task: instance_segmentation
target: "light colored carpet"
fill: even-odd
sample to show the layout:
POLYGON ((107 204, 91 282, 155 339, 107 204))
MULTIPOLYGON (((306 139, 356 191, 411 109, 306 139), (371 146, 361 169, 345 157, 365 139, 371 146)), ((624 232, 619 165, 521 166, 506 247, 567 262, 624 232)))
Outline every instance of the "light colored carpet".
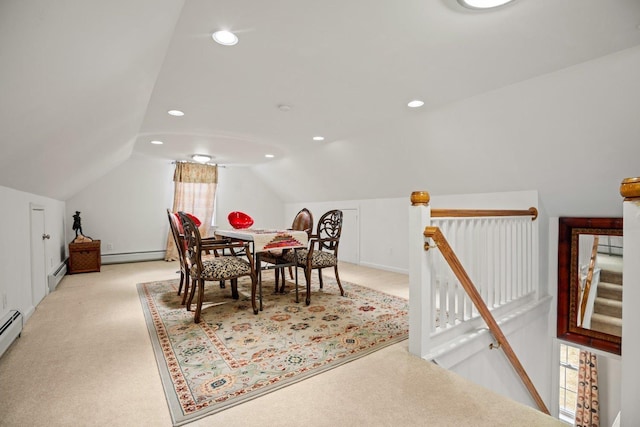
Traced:
MULTIPOLYGON (((171 426, 171 421, 135 285, 147 281, 176 278, 177 263, 152 262, 103 266, 102 272, 66 276, 55 291, 44 299, 26 325, 22 335, 0 359, 0 426, 171 426)), ((344 426, 560 426, 564 424, 533 409, 497 395, 454 374, 409 354, 404 341, 347 364, 190 424, 194 426, 344 426)), ((379 290, 408 298, 408 278, 403 275, 344 264, 340 266, 341 278, 350 282, 366 284, 379 290)))

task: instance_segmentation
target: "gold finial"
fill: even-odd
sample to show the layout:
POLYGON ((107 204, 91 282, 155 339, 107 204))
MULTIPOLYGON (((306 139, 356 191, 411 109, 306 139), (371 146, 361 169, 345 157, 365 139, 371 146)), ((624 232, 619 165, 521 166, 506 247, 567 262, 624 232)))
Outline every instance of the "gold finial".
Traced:
POLYGON ((620 188, 620 193, 625 199, 638 198, 640 197, 640 177, 633 177, 631 178, 625 178, 622 182, 620 188))
POLYGON ((428 205, 430 201, 430 196, 428 192, 424 191, 415 191, 411 193, 411 198, 410 196, 411 204, 412 206, 423 205, 428 205))

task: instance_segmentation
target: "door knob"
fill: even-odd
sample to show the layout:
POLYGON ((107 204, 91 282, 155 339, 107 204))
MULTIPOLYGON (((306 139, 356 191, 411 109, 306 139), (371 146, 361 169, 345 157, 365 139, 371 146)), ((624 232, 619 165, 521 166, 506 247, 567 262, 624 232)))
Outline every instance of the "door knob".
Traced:
POLYGON ((43 234, 42 237, 43 240, 48 239, 50 239, 50 235, 48 234, 43 234))

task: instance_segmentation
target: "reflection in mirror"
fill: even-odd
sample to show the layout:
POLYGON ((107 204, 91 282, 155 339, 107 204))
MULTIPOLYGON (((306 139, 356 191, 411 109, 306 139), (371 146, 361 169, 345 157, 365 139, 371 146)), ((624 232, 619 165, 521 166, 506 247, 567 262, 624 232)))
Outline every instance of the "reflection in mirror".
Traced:
POLYGON ((622 218, 560 218, 559 225, 558 268, 558 319, 557 328, 558 338, 619 354, 621 350, 622 304, 622 218))
POLYGON ((578 251, 579 291, 577 295, 579 303, 577 307, 577 326, 621 337, 622 319, 622 236, 610 235, 578 234, 578 251))

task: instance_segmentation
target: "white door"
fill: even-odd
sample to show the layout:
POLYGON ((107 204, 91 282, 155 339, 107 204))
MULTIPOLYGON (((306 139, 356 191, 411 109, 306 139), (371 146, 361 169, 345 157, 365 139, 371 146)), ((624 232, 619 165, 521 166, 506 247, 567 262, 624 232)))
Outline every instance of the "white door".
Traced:
POLYGON ((355 264, 359 264, 359 210, 354 208, 348 209, 340 209, 343 213, 343 224, 338 253, 338 260, 355 264))
POLYGON ((45 231, 45 209, 41 206, 31 205, 31 214, 30 218, 31 226, 31 272, 32 294, 32 302, 34 307, 38 305, 45 296, 47 292, 46 263, 45 244, 45 239, 49 238, 45 231))

